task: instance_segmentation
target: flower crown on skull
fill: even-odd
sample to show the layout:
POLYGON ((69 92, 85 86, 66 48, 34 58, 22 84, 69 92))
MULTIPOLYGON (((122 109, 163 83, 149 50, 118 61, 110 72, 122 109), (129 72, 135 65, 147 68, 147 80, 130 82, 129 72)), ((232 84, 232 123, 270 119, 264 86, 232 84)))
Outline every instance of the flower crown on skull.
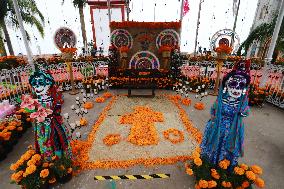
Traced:
POLYGON ((242 94, 245 95, 248 87, 250 83, 250 74, 249 76, 250 61, 248 60, 246 61, 242 60, 238 62, 237 62, 234 67, 232 71, 227 74, 223 79, 222 83, 223 93, 227 93, 228 91, 229 96, 233 97, 234 98, 239 98, 242 94))

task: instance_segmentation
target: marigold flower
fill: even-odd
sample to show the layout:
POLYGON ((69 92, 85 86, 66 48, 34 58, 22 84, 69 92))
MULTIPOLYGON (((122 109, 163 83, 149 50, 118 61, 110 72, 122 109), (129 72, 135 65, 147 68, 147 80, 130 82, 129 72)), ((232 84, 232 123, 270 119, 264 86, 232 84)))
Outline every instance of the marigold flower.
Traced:
POLYGON ((98 103, 103 103, 105 100, 105 98, 101 97, 99 97, 94 100, 98 103))
POLYGON ((71 167, 67 169, 67 173, 69 173, 70 174, 73 170, 71 167))
POLYGON ((189 106, 191 103, 191 99, 187 98, 185 98, 180 102, 184 105, 189 106))
POLYGON ((242 183, 242 187, 245 188, 249 187, 250 185, 251 184, 247 181, 245 181, 242 183))
POLYGON ((36 170, 36 166, 35 165, 31 165, 27 167, 24 174, 24 177, 26 177, 26 176, 31 174, 35 172, 36 170))
POLYGON ((246 176, 249 180, 253 180, 253 182, 256 178, 256 176, 254 172, 252 171, 246 171, 246 176))
POLYGON ((220 168, 225 169, 227 169, 230 164, 230 161, 225 159, 219 162, 219 164, 220 168))
POLYGON ((221 183, 223 187, 227 188, 231 188, 232 186, 232 184, 230 182, 222 181, 222 183, 221 183))
POLYGON ((47 182, 51 184, 56 182, 56 178, 54 177, 47 182))
POLYGON ((43 163, 42 167, 46 168, 49 167, 49 163, 45 162, 46 163, 43 163))
POLYGON ((196 166, 201 166, 202 164, 202 160, 199 158, 194 158, 194 164, 198 165, 196 166))
POLYGON ((191 168, 187 168, 186 171, 187 174, 191 176, 193 175, 193 170, 191 168))
POLYGON ((245 170, 241 168, 236 166, 234 169, 234 172, 239 175, 243 175, 245 172, 245 170))
POLYGON ((264 188, 265 184, 264 180, 260 178, 256 178, 254 182, 255 183, 257 187, 262 188, 264 188))
POLYGON ((10 170, 14 171, 19 167, 18 164, 14 163, 16 164, 11 164, 10 166, 10 170))
POLYGON ((199 180, 199 183, 198 184, 200 188, 208 188, 208 182, 205 180, 201 180, 203 179, 199 180))
POLYGON ((201 189, 199 185, 197 184, 195 184, 195 189, 201 189))
POLYGON ((213 180, 209 181, 208 182, 208 188, 213 188, 217 187, 217 182, 213 180))
POLYGON ((40 173, 40 177, 42 178, 46 178, 49 174, 49 170, 47 169, 43 169, 40 173))
POLYGON ((200 153, 199 153, 196 151, 195 150, 192 154, 192 157, 195 158, 200 158, 200 153))
POLYGON ((218 173, 215 169, 211 169, 211 175, 213 178, 218 180, 219 178, 220 180, 220 175, 218 173))
POLYGON ((36 162, 32 159, 27 162, 27 166, 35 165, 36 162))
POLYGON ((259 175, 262 174, 263 170, 262 172, 262 168, 256 165, 253 165, 250 167, 251 169, 254 173, 259 175))
POLYGON ((248 170, 248 165, 245 164, 243 163, 239 165, 242 169, 247 170, 248 170))
POLYGON ((23 176, 24 171, 23 173, 23 171, 18 171, 20 172, 14 173, 11 175, 11 180, 17 182, 18 184, 21 180, 23 176))

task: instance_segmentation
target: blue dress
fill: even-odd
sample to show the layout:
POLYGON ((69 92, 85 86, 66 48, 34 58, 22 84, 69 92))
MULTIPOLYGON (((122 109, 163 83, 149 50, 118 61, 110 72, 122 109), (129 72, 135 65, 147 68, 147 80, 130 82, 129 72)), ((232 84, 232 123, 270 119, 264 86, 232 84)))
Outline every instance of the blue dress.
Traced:
POLYGON ((249 112, 248 101, 247 97, 243 96, 233 102, 227 102, 228 95, 219 94, 218 98, 211 108, 211 118, 208 122, 206 126, 202 142, 201 144, 202 156, 209 160, 212 163, 216 165, 221 161, 225 159, 230 160, 231 164, 230 167, 234 167, 237 163, 238 157, 243 155, 244 126, 242 118, 247 116, 249 112))

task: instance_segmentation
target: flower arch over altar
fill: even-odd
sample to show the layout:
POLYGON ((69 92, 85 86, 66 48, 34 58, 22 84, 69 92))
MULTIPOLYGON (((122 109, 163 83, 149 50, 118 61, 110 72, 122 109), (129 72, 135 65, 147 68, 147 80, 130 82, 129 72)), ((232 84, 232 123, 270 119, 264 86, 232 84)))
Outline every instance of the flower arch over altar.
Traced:
POLYGON ((141 69, 145 68, 150 69, 159 69, 160 67, 159 59, 151 52, 149 51, 140 51, 136 53, 132 56, 132 57, 129 63, 129 68, 141 69))

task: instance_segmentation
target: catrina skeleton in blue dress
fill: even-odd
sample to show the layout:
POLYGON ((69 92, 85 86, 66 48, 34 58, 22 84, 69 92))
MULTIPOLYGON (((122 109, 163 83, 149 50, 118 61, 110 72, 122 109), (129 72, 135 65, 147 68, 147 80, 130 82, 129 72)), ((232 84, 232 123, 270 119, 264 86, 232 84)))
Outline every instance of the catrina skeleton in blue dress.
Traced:
POLYGON ((59 157, 65 156, 71 158, 71 150, 69 142, 70 140, 67 129, 64 127, 61 115, 61 106, 63 102, 62 95, 58 90, 56 86, 53 78, 50 74, 37 69, 34 73, 30 76, 29 81, 37 98, 39 103, 44 107, 52 110, 53 112, 52 114, 47 116, 43 122, 36 122, 34 127, 35 135, 35 145, 37 153, 40 153, 45 159, 49 160, 55 155, 59 157))
POLYGON ((216 100, 211 109, 211 118, 208 122, 206 126, 201 146, 202 152, 201 151, 202 156, 214 164, 217 165, 219 161, 226 159, 231 161, 230 169, 231 168, 237 165, 238 157, 243 156, 244 128, 245 126, 243 122, 244 117, 248 116, 249 112, 248 99, 248 93, 247 93, 250 81, 249 70, 249 62, 239 61, 235 66, 233 70, 224 77, 221 86, 219 90, 219 94, 216 100))

